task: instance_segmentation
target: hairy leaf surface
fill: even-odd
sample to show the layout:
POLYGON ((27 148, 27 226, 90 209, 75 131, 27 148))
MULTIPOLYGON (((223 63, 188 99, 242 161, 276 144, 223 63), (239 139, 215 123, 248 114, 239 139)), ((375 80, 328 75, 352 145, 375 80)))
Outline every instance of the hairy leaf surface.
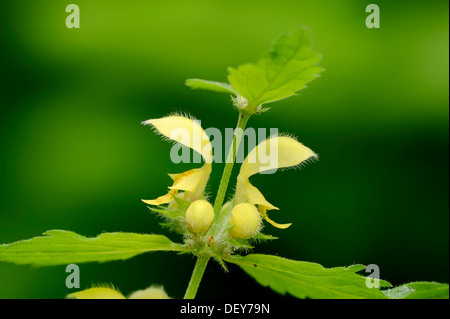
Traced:
POLYGON ((312 50, 310 38, 310 33, 307 29, 301 28, 291 34, 280 37, 269 51, 255 64, 247 64, 239 66, 237 69, 229 68, 229 74, 228 79, 234 89, 247 100, 250 109, 257 109, 260 105, 283 99, 293 95, 300 90, 306 88, 306 84, 317 78, 324 69, 318 65, 320 59, 320 55, 312 50))
MULTIPOLYGON (((388 298, 378 288, 368 288, 366 285, 366 277, 355 273, 361 270, 361 267, 347 267, 325 268, 319 264, 307 262, 291 260, 271 255, 251 254, 244 257, 240 256, 232 256, 226 259, 228 262, 235 263, 256 280, 260 284, 270 288, 283 295, 287 293, 298 298, 337 299, 358 299, 362 298, 379 299, 384 299, 388 298)), ((380 280, 380 287, 389 287, 390 283, 380 280)))
POLYGON ((61 230, 51 230, 46 232, 42 236, 16 242, 9 244, 0 245, 0 261, 10 262, 18 264, 31 264, 37 266, 66 265, 73 263, 96 262, 102 262, 128 259, 140 254, 153 251, 178 251, 183 250, 183 246, 174 243, 164 236, 158 235, 115 232, 116 233, 104 233, 94 238, 88 238, 69 231, 61 230))

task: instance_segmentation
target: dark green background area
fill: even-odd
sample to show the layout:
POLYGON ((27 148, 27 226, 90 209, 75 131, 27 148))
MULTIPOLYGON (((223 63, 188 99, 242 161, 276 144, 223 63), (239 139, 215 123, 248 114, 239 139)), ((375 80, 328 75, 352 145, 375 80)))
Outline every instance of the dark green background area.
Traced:
MULTIPOLYGON (((0 178, 0 244, 36 236, 49 229, 68 229, 90 237, 106 231, 164 233, 174 240, 180 238, 159 228, 157 218, 149 213, 141 198, 153 198, 164 193, 170 182, 166 172, 179 172, 199 165, 176 165, 170 162, 169 151, 171 146, 139 123, 145 119, 161 117, 175 111, 188 113, 202 120, 203 127, 234 127, 237 114, 226 95, 189 90, 184 84, 185 79, 192 77, 226 81, 227 67, 255 61, 277 37, 302 25, 310 26, 315 49, 322 54, 326 72, 298 96, 272 104, 271 111, 251 119, 248 126, 274 128, 293 135, 320 155, 320 161, 299 170, 283 171, 273 175, 256 176, 251 180, 280 211, 272 214, 274 221, 295 223, 287 230, 279 230, 267 225, 265 232, 281 237, 273 243, 258 246, 255 251, 301 260, 317 262, 329 267, 359 263, 379 265, 382 278, 396 284, 420 280, 449 282, 449 181, 448 177, 449 25, 447 1, 375 1, 381 8, 381 29, 367 29, 365 7, 373 1, 261 1, 105 1, 8 1, 0 1, 0 178), (65 6, 71 3, 79 4, 81 12, 81 29, 65 28, 65 6)), ((194 258, 167 253, 152 253, 121 262, 80 265, 82 289, 98 282, 113 283, 126 294, 154 283, 164 285, 170 296, 182 298, 194 264, 194 258)), ((71 292, 65 286, 65 267, 36 268, 0 263, 0 298, 60 298, 71 292)), ((226 274, 216 265, 210 264, 198 293, 199 298, 232 297, 279 297, 268 289, 259 286, 235 266, 226 274)), ((222 166, 216 163, 208 190, 213 197, 217 188, 222 166)))

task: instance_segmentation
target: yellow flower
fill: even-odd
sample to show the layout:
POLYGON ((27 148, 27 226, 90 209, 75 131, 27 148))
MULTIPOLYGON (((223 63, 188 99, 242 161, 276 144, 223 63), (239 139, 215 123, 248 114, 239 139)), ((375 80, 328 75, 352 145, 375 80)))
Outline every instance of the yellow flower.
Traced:
POLYGON ((261 227, 261 218, 260 214, 254 205, 247 203, 240 203, 235 206, 231 211, 230 216, 230 223, 234 227, 230 230, 230 234, 235 238, 249 239, 258 233, 261 227))
POLYGON ((285 136, 268 138, 256 146, 248 155, 242 165, 237 179, 236 196, 236 203, 243 203, 247 202, 258 206, 258 210, 264 219, 275 227, 282 229, 288 228, 291 224, 279 224, 270 219, 267 215, 267 210, 278 210, 278 208, 267 201, 261 192, 254 186, 250 183, 249 179, 252 175, 277 169, 292 167, 300 165, 311 159, 317 159, 317 155, 311 150, 292 138, 285 136))
MULTIPOLYGON (((95 287, 76 292, 68 295, 67 298, 72 299, 127 299, 126 297, 113 287, 95 287)), ((129 299, 171 299, 167 294, 162 287, 152 286, 144 290, 140 290, 133 293, 127 298, 129 299)))
POLYGON ((210 203, 205 200, 197 200, 192 202, 186 212, 186 220, 189 230, 197 234, 203 233, 208 230, 213 220, 214 216, 214 212, 213 207, 210 203))
POLYGON ((169 139, 192 149, 201 155, 206 163, 200 168, 192 169, 179 174, 169 174, 173 181, 173 185, 169 187, 170 191, 164 195, 152 200, 143 200, 144 203, 151 205, 160 205, 170 203, 179 191, 184 191, 183 199, 187 201, 194 201, 202 197, 212 169, 212 147, 208 136, 197 122, 189 118, 181 116, 169 116, 164 118, 147 120, 143 124, 148 125, 152 125, 158 133, 169 139))

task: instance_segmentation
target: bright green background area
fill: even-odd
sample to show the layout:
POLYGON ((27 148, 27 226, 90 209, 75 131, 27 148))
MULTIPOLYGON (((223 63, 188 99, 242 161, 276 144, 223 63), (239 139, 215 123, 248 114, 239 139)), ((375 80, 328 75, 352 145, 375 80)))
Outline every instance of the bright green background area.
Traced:
MULTIPOLYGON (((381 277, 396 285, 417 280, 448 282, 449 271, 448 126, 449 78, 448 1, 374 1, 381 7, 381 29, 367 29, 365 8, 369 1, 261 1, 101 1, 73 0, 81 8, 81 28, 77 30, 65 28, 65 7, 70 1, 10 1, 0 3, 0 146, 0 244, 33 237, 49 229, 68 229, 91 237, 105 231, 160 233, 158 221, 139 199, 162 195, 171 181, 165 174, 199 166, 171 164, 169 156, 170 144, 161 140, 139 122, 176 111, 189 113, 202 120, 203 127, 234 127, 237 114, 226 95, 188 90, 184 85, 185 78, 195 77, 225 81, 227 67, 255 61, 279 35, 290 32, 302 24, 311 27, 315 49, 323 54, 323 66, 328 70, 298 96, 271 105, 272 111, 250 119, 250 127, 273 127, 293 135, 320 155, 320 161, 303 169, 253 177, 252 181, 280 211, 271 215, 277 222, 294 222, 288 230, 278 230, 268 225, 265 232, 281 237, 278 241, 257 247, 256 251, 320 263, 328 267, 359 263, 380 265, 381 277)), ((194 264, 194 258, 167 253, 152 253, 123 262, 80 265, 82 289, 96 282, 111 282, 126 293, 154 284, 163 284, 171 297, 182 297, 194 264)), ((60 298, 71 292, 65 286, 65 267, 36 268, 0 263, 0 298, 60 298)), ((268 289, 260 287, 235 266, 228 275, 214 265, 208 268, 198 294, 200 298, 221 297, 278 297, 268 289)), ((216 163, 209 188, 212 197, 217 188, 222 166, 216 163)), ((177 236, 163 232, 176 241, 177 236)))

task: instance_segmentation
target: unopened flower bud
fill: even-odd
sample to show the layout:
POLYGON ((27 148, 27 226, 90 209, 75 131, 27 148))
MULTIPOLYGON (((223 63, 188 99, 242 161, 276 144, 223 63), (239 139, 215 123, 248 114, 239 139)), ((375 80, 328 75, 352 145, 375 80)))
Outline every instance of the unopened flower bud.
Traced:
POLYGON ((230 231, 231 236, 235 238, 249 239, 254 236, 259 232, 261 225, 261 217, 258 211, 255 206, 249 203, 242 203, 237 205, 232 209, 230 217, 230 224, 234 226, 230 231))
POLYGON ((202 233, 208 230, 211 224, 214 217, 214 210, 212 205, 208 202, 204 200, 196 200, 190 205, 186 212, 186 219, 188 227, 190 231, 197 234, 202 233))

